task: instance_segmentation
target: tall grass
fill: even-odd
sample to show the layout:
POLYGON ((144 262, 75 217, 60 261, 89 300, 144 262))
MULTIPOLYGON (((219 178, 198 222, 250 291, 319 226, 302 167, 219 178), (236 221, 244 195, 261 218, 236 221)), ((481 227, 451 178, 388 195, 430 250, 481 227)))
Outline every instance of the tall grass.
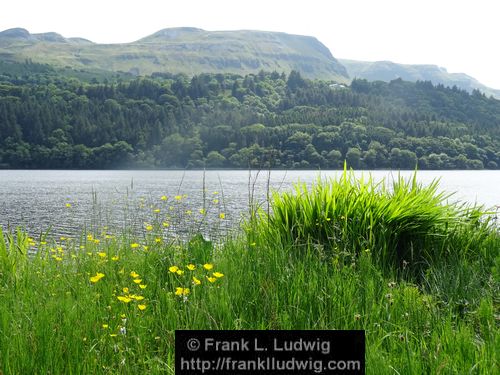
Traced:
POLYGON ((388 269, 398 268, 419 272, 433 263, 457 254, 467 258, 477 255, 477 251, 485 252, 491 257, 496 236, 490 228, 493 216, 481 211, 481 207, 470 207, 463 205, 445 203, 450 196, 438 191, 438 181, 424 187, 416 181, 416 174, 408 182, 400 176, 389 184, 384 181, 375 184, 371 177, 357 179, 352 171, 345 171, 337 180, 319 181, 309 189, 305 184, 295 184, 295 192, 274 194, 271 214, 262 213, 266 220, 261 220, 261 230, 273 238, 277 237, 298 249, 309 246, 316 246, 333 258, 346 264, 354 260, 363 252, 370 252, 379 265, 388 269))
MULTIPOLYGON (((444 195, 435 194, 437 186, 423 187, 399 180, 391 187, 355 179, 346 172, 340 181, 318 184, 309 190, 300 185, 294 194, 275 195, 269 215, 256 216, 243 234, 227 238, 222 245, 213 244, 194 232, 187 242, 170 241, 171 233, 164 231, 162 213, 150 223, 152 228, 139 237, 130 233, 113 234, 108 231, 84 234, 79 237, 35 240, 22 232, 0 234, 0 371, 4 374, 103 374, 174 373, 174 329, 365 329, 367 340, 367 374, 473 373, 490 374, 498 370, 500 341, 498 331, 500 268, 500 237, 497 229, 474 209, 443 204, 444 195), (27 256, 29 248, 38 250, 34 256, 27 256)), ((192 215, 185 215, 189 225, 192 215)))

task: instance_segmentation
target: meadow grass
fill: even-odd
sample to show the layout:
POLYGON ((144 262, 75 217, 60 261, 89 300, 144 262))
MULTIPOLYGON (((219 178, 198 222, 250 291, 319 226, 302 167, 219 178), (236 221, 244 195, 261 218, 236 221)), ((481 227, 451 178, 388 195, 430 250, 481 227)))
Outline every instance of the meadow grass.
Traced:
MULTIPOLYGON (((174 373, 174 330, 182 329, 366 329, 366 369, 368 374, 491 374, 499 370, 500 236, 495 222, 477 208, 445 204, 443 195, 437 193, 437 183, 424 187, 413 181, 396 180, 391 186, 355 178, 347 170, 340 179, 318 183, 309 189, 298 184, 295 193, 274 194, 270 212, 259 212, 246 222, 238 235, 232 235, 217 245, 193 232, 189 241, 171 240, 166 231, 164 212, 157 212, 140 236, 131 231, 113 235, 107 231, 87 233, 75 238, 32 239, 23 231, 0 233, 0 374, 100 374, 174 373)), ((193 207, 191 211, 225 221, 223 212, 193 207)), ((192 221, 192 215, 184 215, 185 221, 192 221)))

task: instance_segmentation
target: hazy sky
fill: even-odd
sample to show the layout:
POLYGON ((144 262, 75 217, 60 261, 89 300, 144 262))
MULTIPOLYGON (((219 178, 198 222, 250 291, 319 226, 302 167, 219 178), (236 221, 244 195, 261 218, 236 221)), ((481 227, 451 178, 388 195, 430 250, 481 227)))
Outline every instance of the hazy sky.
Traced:
POLYGON ((191 26, 209 30, 225 30, 248 29, 274 31, 315 36, 329 48, 335 57, 370 61, 389 60, 400 63, 425 64, 435 64, 447 68, 449 72, 463 72, 494 88, 500 89, 500 1, 495 0, 275 0, 86 0, 1 0, 0 30, 16 27, 23 27, 33 33, 55 31, 66 37, 83 37, 99 43, 131 42, 167 27, 191 26))

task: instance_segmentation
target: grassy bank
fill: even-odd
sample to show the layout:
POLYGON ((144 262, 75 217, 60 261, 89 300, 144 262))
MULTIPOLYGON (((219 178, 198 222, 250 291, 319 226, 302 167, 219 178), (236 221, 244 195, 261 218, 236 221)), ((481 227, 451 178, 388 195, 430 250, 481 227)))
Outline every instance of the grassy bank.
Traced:
MULTIPOLYGON (((445 204, 435 185, 421 187, 414 181, 397 181, 389 187, 366 180, 357 180, 347 172, 340 180, 320 183, 308 189, 300 184, 294 193, 273 196, 271 214, 258 212, 244 224, 243 233, 217 246, 194 234, 189 242, 176 242, 164 237, 163 220, 148 224, 142 236, 104 232, 84 233, 78 238, 32 239, 22 232, 0 234, 0 372, 6 374, 173 373, 174 329, 365 329, 367 339, 367 373, 378 374, 466 373, 489 374, 499 366, 500 237, 497 224, 477 209, 445 204), (29 248, 37 250, 35 255, 28 256, 29 248)), ((224 221, 224 213, 217 212, 218 218, 224 221)))

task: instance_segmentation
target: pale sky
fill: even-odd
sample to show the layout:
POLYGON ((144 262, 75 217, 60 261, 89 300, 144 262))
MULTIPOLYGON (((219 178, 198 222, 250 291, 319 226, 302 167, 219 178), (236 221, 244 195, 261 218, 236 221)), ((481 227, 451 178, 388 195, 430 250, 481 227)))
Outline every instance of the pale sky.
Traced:
POLYGON ((264 0, 80 0, 1 0, 0 30, 21 26, 33 33, 55 31, 66 37, 82 37, 98 43, 121 43, 134 41, 164 28, 186 26, 196 27, 208 30, 233 30, 244 29, 274 31, 314 36, 327 46, 335 57, 369 61, 388 60, 399 63, 414 64, 435 64, 446 68, 450 72, 462 72, 472 76, 487 86, 500 89, 500 1, 495 0, 264 0))

